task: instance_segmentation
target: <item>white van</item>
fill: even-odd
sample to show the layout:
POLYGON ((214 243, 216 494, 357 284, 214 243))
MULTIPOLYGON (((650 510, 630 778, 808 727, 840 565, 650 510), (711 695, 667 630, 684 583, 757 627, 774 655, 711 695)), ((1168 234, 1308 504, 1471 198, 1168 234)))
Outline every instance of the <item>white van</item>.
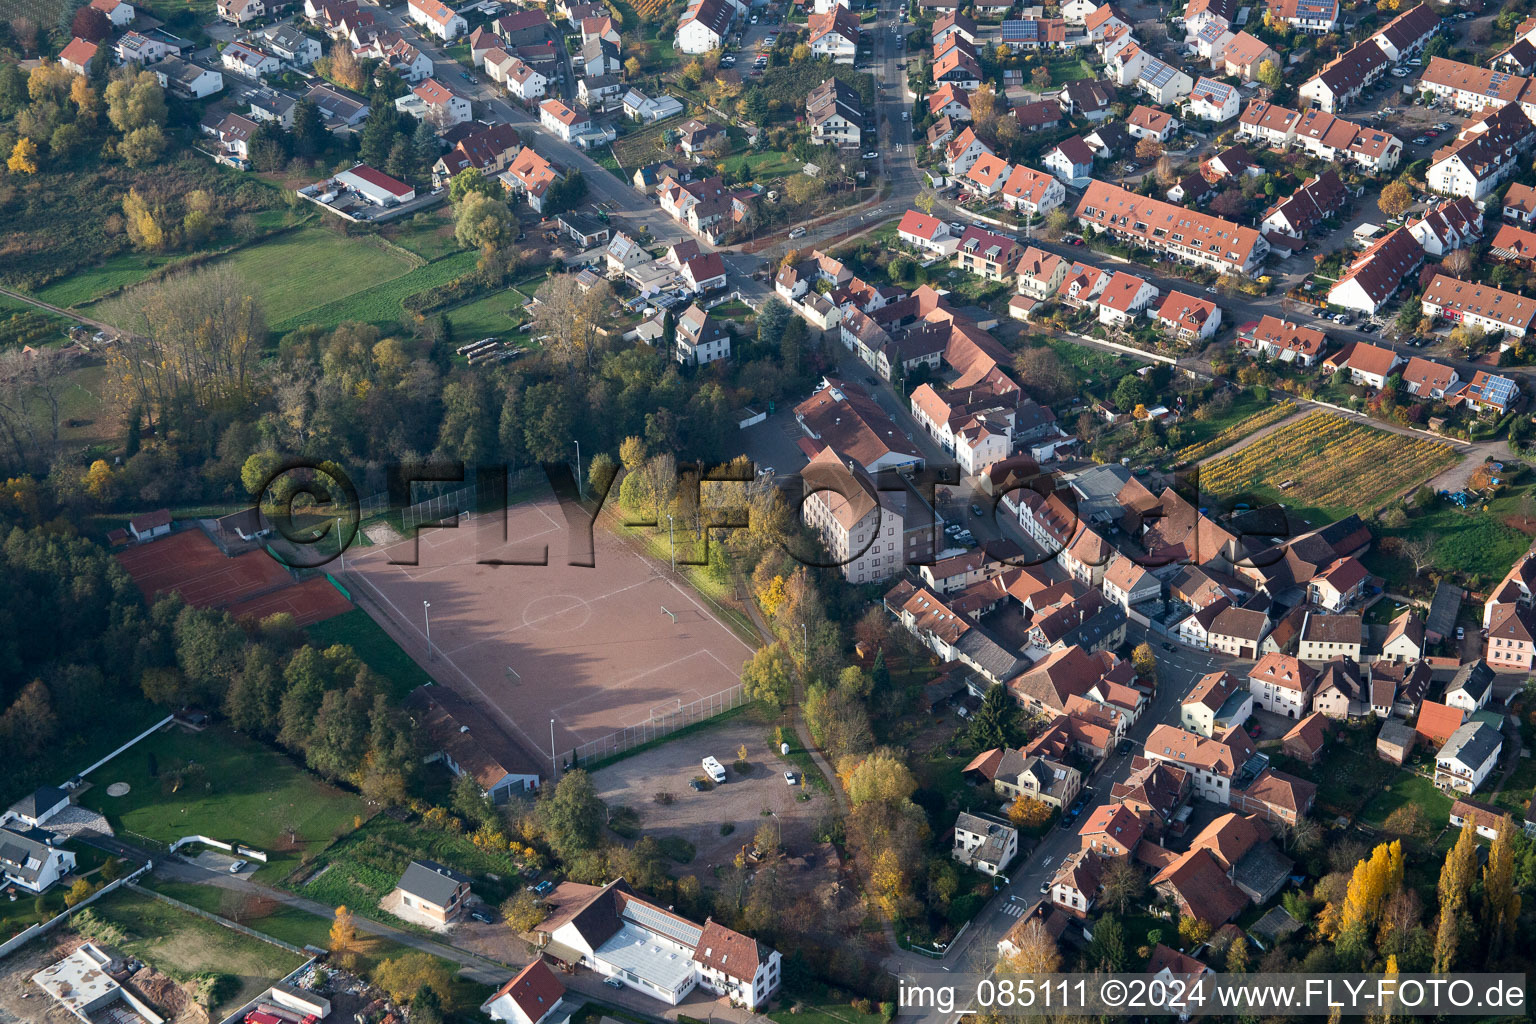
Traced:
POLYGON ((716 758, 710 756, 702 759, 702 767, 706 775, 716 784, 723 784, 726 780, 724 768, 716 758))

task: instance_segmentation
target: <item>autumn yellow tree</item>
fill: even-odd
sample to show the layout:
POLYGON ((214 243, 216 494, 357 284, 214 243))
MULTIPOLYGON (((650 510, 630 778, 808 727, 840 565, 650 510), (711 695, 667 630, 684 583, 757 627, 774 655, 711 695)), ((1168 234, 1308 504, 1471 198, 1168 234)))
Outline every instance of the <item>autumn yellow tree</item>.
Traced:
POLYGON ((1014 952, 1001 958, 997 967, 1000 973, 1047 974, 1058 972, 1061 967, 1061 956, 1055 941, 1044 926, 1043 919, 1034 916, 1011 935, 1014 952))
POLYGON ((1484 891, 1484 923, 1488 941, 1487 964, 1490 969, 1510 946, 1520 914, 1522 900, 1514 880, 1514 868, 1513 825, 1511 816, 1507 814, 1501 820, 1499 830, 1490 851, 1488 861, 1483 873, 1484 891))
POLYGON ((334 912, 334 919, 329 934, 330 949, 333 955, 349 955, 354 952, 356 942, 357 930, 353 916, 346 906, 337 906, 334 912))
POLYGON ((1008 814, 1010 821, 1022 828, 1031 828, 1040 826, 1048 822, 1053 812, 1051 807, 1043 802, 1020 794, 1009 808, 1008 814))
POLYGON ((34 174, 38 171, 37 154, 37 146, 32 140, 26 137, 21 137, 15 143, 7 162, 7 167, 12 173, 23 174, 34 174))
POLYGON ((1408 185, 1401 181, 1394 181, 1383 187, 1378 198, 1378 209, 1389 218, 1396 219, 1402 216, 1411 206, 1414 200, 1412 191, 1408 185))
POLYGON ((787 582, 782 575, 775 575, 764 590, 758 596, 759 603, 765 613, 771 617, 775 617, 784 605, 787 599, 787 582))
POLYGON ((1437 973, 1445 973, 1455 967, 1464 935, 1468 928, 1466 912, 1476 874, 1477 857, 1476 852, 1475 829, 1464 827, 1443 865, 1437 888, 1440 907, 1440 920, 1436 936, 1432 968, 1437 973))
POLYGON ((1154 651, 1150 643, 1144 641, 1133 649, 1131 657, 1134 668, 1138 676, 1149 677, 1155 674, 1157 666, 1157 659, 1154 651))
POLYGON ((87 494, 99 504, 104 504, 111 500, 115 492, 115 481, 109 464, 104 460, 98 459, 91 464, 83 478, 83 484, 87 494))
POLYGON ((136 189, 132 188, 122 202, 127 234, 134 247, 143 251, 158 252, 166 246, 166 235, 160 224, 159 213, 136 189))
POLYGON ((876 857, 871 875, 870 886, 871 897, 885 915, 893 919, 899 916, 906 896, 906 878, 897 855, 892 849, 883 849, 876 857))

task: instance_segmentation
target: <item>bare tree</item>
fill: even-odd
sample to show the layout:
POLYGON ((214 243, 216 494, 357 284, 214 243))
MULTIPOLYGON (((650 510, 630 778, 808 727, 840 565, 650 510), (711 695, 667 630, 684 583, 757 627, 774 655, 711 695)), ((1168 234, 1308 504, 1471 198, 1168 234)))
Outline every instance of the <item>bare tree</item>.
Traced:
POLYGON ((37 465, 47 461, 59 439, 61 399, 70 385, 66 376, 70 358, 59 348, 44 348, 29 351, 13 350, 0 355, 0 436, 11 448, 19 466, 37 465))
POLYGON ((1421 573, 1430 563, 1431 545, 1428 539, 1420 537, 1403 538, 1400 547, 1401 554, 1413 562, 1415 574, 1421 573))

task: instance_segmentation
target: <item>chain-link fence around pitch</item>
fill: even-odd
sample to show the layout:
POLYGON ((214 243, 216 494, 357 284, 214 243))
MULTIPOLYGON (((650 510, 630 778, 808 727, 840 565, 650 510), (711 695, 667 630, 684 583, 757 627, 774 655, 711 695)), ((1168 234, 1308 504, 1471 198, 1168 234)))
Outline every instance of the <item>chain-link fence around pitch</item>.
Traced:
POLYGON ((632 749, 662 738, 725 713, 748 702, 743 685, 739 683, 734 686, 690 703, 670 702, 652 711, 652 717, 644 722, 614 732, 605 737, 587 742, 573 749, 567 757, 567 764, 587 765, 620 755, 632 749))

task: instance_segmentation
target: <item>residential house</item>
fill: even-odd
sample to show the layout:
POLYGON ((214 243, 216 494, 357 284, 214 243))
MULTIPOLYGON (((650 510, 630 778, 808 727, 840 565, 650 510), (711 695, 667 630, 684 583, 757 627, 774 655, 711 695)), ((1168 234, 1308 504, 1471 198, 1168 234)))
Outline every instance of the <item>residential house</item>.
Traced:
POLYGON ((1464 129, 1451 142, 1435 151, 1425 179, 1430 188, 1438 193, 1481 200, 1517 171, 1520 158, 1536 140, 1536 127, 1521 105, 1513 103, 1490 111, 1464 129))
POLYGON ((562 1008, 565 988, 545 960, 538 957, 491 995, 481 1007, 481 1011, 493 1020, 507 1024, 543 1024, 562 1008))
POLYGON ((521 137, 514 127, 504 122, 484 127, 459 140, 453 148, 437 160, 432 169, 434 186, 441 187, 460 172, 472 168, 487 177, 495 177, 506 171, 523 147, 521 137))
MULTIPOLYGON (((205 121, 202 126, 204 131, 214 136, 217 142, 215 156, 238 167, 244 167, 249 158, 249 143, 260 127, 256 122, 238 114, 228 113, 214 126, 205 121)), ((167 517, 166 532, 169 532, 169 518, 167 517)))
POLYGON ((1056 293, 1068 275, 1069 264, 1061 257, 1030 245, 1024 252, 1014 270, 1018 293, 1039 300, 1043 300, 1056 293))
POLYGON ((1114 326, 1124 326, 1133 322, 1150 304, 1158 296, 1158 290, 1149 283, 1140 278, 1118 270, 1106 284, 1098 296, 1098 321, 1102 324, 1114 326))
POLYGON ((1312 703, 1312 710, 1334 719, 1345 720, 1365 717, 1372 712, 1372 697, 1368 673, 1363 673, 1359 663, 1346 656, 1335 656, 1324 664, 1319 675, 1312 703))
POLYGON ((1193 80, 1181 70, 1156 58, 1149 57, 1136 77, 1135 88, 1149 97, 1153 103, 1159 106, 1170 105, 1189 95, 1193 87, 1193 80))
POLYGON ((675 1006, 698 986, 726 998, 752 1012, 764 1009, 780 985, 783 964, 779 953, 749 937, 708 919, 702 926, 639 897, 621 878, 601 887, 562 881, 546 899, 547 917, 534 931, 545 938, 545 957, 564 956, 569 967, 584 966, 648 997, 675 1006))
POLYGON ((735 14, 735 7, 727 0, 690 0, 678 24, 675 35, 675 45, 678 51, 687 54, 702 54, 721 49, 735 14))
POLYGON ((837 5, 828 13, 810 15, 807 20, 808 40, 814 56, 831 58, 834 63, 851 64, 855 61, 860 39, 860 17, 845 6, 837 5))
POLYGON ((992 153, 991 149, 977 137, 973 129, 969 125, 944 146, 945 165, 950 174, 956 177, 963 176, 981 155, 992 153))
POLYGON ((89 75, 91 63, 100 48, 97 43, 76 36, 59 53, 59 64, 76 75, 89 75))
POLYGON ((1375 242, 1350 264, 1348 270, 1330 289, 1327 300, 1332 304, 1369 314, 1375 314, 1402 285, 1404 281, 1409 280, 1424 261, 1424 249, 1404 226, 1394 230, 1375 242))
POLYGON ((1483 659, 1477 659, 1460 667, 1453 678, 1447 685, 1444 704, 1461 709, 1469 715, 1486 708, 1493 695, 1495 672, 1483 659))
POLYGON ((1401 767, 1413 751, 1417 737, 1415 728, 1398 719, 1389 719, 1383 723, 1377 737, 1376 750, 1378 756, 1401 767))
POLYGON ((321 83, 314 86, 305 94, 305 98, 316 106, 323 122, 328 130, 335 132, 348 130, 365 121, 371 109, 366 100, 359 96, 325 83, 321 83))
POLYGON ((533 211, 542 213, 544 200, 550 184, 563 177, 563 173, 529 146, 523 148, 506 171, 500 177, 504 187, 515 196, 523 196, 533 211))
POLYGON ((1157 724, 1145 742, 1145 758, 1173 763, 1189 772, 1194 795, 1225 806, 1230 803, 1233 779, 1254 753, 1252 742, 1241 728, 1234 726, 1214 737, 1203 737, 1168 724, 1157 724))
POLYGON ((1536 260, 1536 232, 1511 224, 1501 224, 1489 245, 1488 255, 1496 260, 1509 263, 1528 269, 1536 260))
POLYGON ((1411 358, 1401 372, 1402 382, 1409 394, 1427 399, 1440 400, 1460 382, 1457 371, 1452 367, 1416 356, 1411 358))
POLYGON ((270 27, 265 33, 269 51, 283 60, 302 66, 310 66, 322 53, 321 43, 302 31, 294 23, 286 23, 270 27))
POLYGON ((455 12, 439 0, 408 0, 406 13, 411 20, 439 39, 449 42, 468 31, 468 24, 465 18, 455 12))
POLYGON ((1253 695, 1234 675, 1225 671, 1215 671, 1202 676, 1182 702, 1180 720, 1183 728, 1204 737, 1210 738, 1232 727, 1243 725, 1253 712, 1253 695))
POLYGON ((1516 182, 1510 185, 1505 193, 1501 215, 1504 219, 1528 227, 1536 223, 1536 187, 1516 182))
POLYGON ((1277 53, 1260 39, 1244 31, 1239 31, 1228 41, 1214 65, 1223 70, 1226 75, 1239 78, 1245 82, 1255 81, 1261 64, 1269 62, 1279 69, 1283 63, 1277 53))
POLYGON ((1106 231, 1114 238, 1171 255, 1184 261, 1207 265, 1222 272, 1251 273, 1262 261, 1269 247, 1258 231, 1220 218, 1140 195, 1110 183, 1092 181, 1077 206, 1076 217, 1082 228, 1106 231))
POLYGON ((990 197, 999 193, 1007 181, 1012 169, 1006 160, 989 153, 982 153, 963 177, 962 186, 978 196, 990 197))
POLYGON ((999 875, 1017 854, 1019 847, 1018 830, 1009 824, 990 816, 962 811, 957 817, 953 831, 952 858, 962 864, 989 875, 999 875))
POLYGON ((1332 32, 1338 27, 1340 18, 1340 0, 1271 0, 1269 10, 1275 17, 1294 28, 1312 35, 1325 35, 1332 32))
MULTIPOLYGON (((1428 255, 1443 256, 1455 249, 1470 246, 1481 238, 1483 233, 1483 214, 1472 199, 1464 198, 1444 201, 1432 207, 1423 216, 1409 220, 1406 226, 1428 255)), ((1494 255, 1499 255, 1497 241, 1493 244, 1494 255)), ((1511 226, 1509 230, 1516 231, 1521 230, 1511 226)))
POLYGON ((1173 334, 1177 341, 1188 344, 1213 338, 1222 321, 1221 309, 1211 300, 1195 297, 1176 291, 1171 291, 1163 300, 1157 311, 1158 323, 1173 334))
POLYGON ((519 59, 514 57, 505 71, 503 80, 509 94, 521 100, 526 104, 542 98, 547 94, 549 81, 546 75, 519 59))
POLYGON ((76 869, 76 858, 74 852, 61 848, 62 837, 52 831, 23 823, 20 819, 11 819, 0 825, 0 882, 23 892, 38 895, 44 893, 63 877, 76 869))
POLYGON ((1138 103, 1126 120, 1127 132, 1136 139, 1151 138, 1164 143, 1178 127, 1178 121, 1170 114, 1138 103))
POLYGON ((1512 404, 1519 395, 1519 387, 1513 379, 1479 369, 1464 388, 1450 396, 1449 401, 1452 405, 1464 403, 1479 413, 1500 416, 1509 411, 1512 404))
POLYGON ((1455 800, 1449 813, 1449 824, 1459 828, 1473 826, 1477 837, 1493 841, 1497 839, 1507 818, 1512 817, 1508 809, 1463 797, 1455 800))
POLYGON ((1307 179, 1298 190, 1281 199, 1261 215, 1260 226, 1266 231, 1299 240, 1326 221, 1336 218, 1342 213, 1347 196, 1343 183, 1336 172, 1330 169, 1317 176, 1307 179))
POLYGON ((1358 662, 1361 658, 1363 639, 1361 616, 1357 614, 1337 614, 1327 615, 1308 611, 1298 642, 1298 657, 1305 662, 1327 662, 1339 655, 1358 662))
POLYGON ((133 21, 135 16, 135 9, 133 5, 125 0, 91 0, 88 6, 100 11, 105 14, 114 29, 120 29, 133 21))
POLYGON ((1271 652, 1264 655, 1248 674, 1249 689, 1255 699, 1257 706, 1272 713, 1295 719, 1303 717, 1311 706, 1317 675, 1315 671, 1295 657, 1276 652, 1271 652))
POLYGON ((1474 793, 1496 766, 1502 752, 1503 738, 1499 729, 1485 722, 1470 721, 1460 725, 1436 755, 1435 785, 1441 789, 1464 793, 1474 793))
POLYGON ((1107 803, 1095 809, 1078 831, 1081 849, 1106 859, 1129 858, 1134 855, 1146 830, 1146 825, 1133 810, 1121 803, 1107 803))
POLYGON ((850 583, 875 582, 901 573, 907 565, 927 561, 933 550, 933 510, 909 485, 898 489, 877 489, 874 478, 855 461, 850 467, 834 448, 823 448, 801 473, 807 490, 801 516, 808 527, 817 532, 850 583))
POLYGON ((631 88, 624 96, 622 102, 624 112, 627 117, 646 123, 652 123, 682 113, 684 109, 680 101, 670 96, 650 97, 636 89, 631 88))
POLYGON ((591 129, 592 121, 590 113, 579 105, 572 107, 560 100, 551 98, 540 103, 540 123, 547 130, 564 141, 571 142, 591 129))
POLYGON ((1115 101, 1116 92, 1113 83, 1091 80, 1082 80, 1066 84, 1058 95, 1058 102, 1063 112, 1069 115, 1082 117, 1090 121, 1100 121, 1109 116, 1110 108, 1115 101))
POLYGON ((440 130, 472 120, 472 108, 469 100, 454 93, 433 79, 429 78, 415 85, 411 91, 395 100, 397 110, 430 124, 440 130))
POLYGON ((1021 164, 1013 167, 1001 190, 1003 201, 1007 207, 1025 216, 1032 217, 1045 214, 1062 205, 1066 196, 1065 188, 1057 178, 1021 164))
POLYGON ((225 69, 249 78, 259 78, 264 75, 277 72, 282 65, 276 57, 237 41, 227 44, 221 54, 221 63, 225 69))
POLYGON ((1239 91, 1228 83, 1201 76, 1195 83, 1186 102, 1184 113, 1186 117, 1219 123, 1223 123, 1240 115, 1239 91))
POLYGON ((718 360, 729 358, 731 347, 731 333, 728 323, 710 316, 696 304, 692 304, 677 318, 674 357, 681 364, 687 366, 703 365, 718 360))
POLYGON ((1424 315, 1479 328, 1486 332, 1503 332, 1515 337, 1523 337, 1536 317, 1536 300, 1490 286, 1465 282, 1444 274, 1437 274, 1426 288, 1421 299, 1424 315))
POLYGON ((1323 371, 1332 373, 1347 371, 1352 383, 1380 390, 1405 362, 1395 350, 1363 342, 1351 342, 1323 361, 1323 371))
POLYGON ((1023 247, 1014 239, 972 226, 965 229, 960 238, 956 253, 957 264, 963 269, 989 280, 1007 281, 1023 254, 1023 247))
POLYGON ((1530 81, 1526 78, 1458 62, 1437 55, 1428 61, 1417 83, 1418 91, 1431 93, 1438 99, 1449 100, 1451 105, 1462 110, 1479 112, 1489 107, 1499 107, 1518 102, 1524 93, 1530 81))
POLYGON ((0 824, 10 824, 14 827, 41 828, 71 805, 69 793, 52 786, 42 786, 16 801, 0 815, 0 824))
POLYGON ((1484 650, 1484 655, 1489 667, 1498 672, 1527 672, 1536 666, 1536 614, 1528 604, 1509 604, 1496 608, 1487 631, 1484 650))
POLYGON ((1094 160, 1093 152, 1080 136, 1074 136, 1059 143, 1047 151, 1041 158, 1042 166, 1063 182, 1070 183, 1077 179, 1089 177, 1092 173, 1094 160))
POLYGON ((1266 358, 1277 358, 1284 362, 1294 362, 1301 366, 1310 367, 1316 364, 1326 350, 1327 337, 1322 331, 1266 315, 1255 325, 1246 326, 1239 331, 1238 343, 1241 348, 1266 358))
POLYGON ((864 124, 862 104, 856 91, 838 78, 830 78, 810 91, 806 99, 806 112, 813 141, 843 147, 858 147, 864 124))
POLYGON ((1440 12, 1432 7, 1420 8, 1426 5, 1415 5, 1392 19, 1388 24, 1373 34, 1372 39, 1393 62, 1400 62, 1422 53, 1426 46, 1442 28, 1440 12))
POLYGON ((1080 851, 1067 857, 1050 881, 1049 898, 1052 904, 1079 918, 1085 917, 1096 901, 1101 884, 1101 863, 1098 857, 1086 851, 1080 851))
POLYGON ((542 761, 537 759, 480 709, 445 686, 425 685, 412 692, 407 701, 432 753, 428 761, 440 761, 456 776, 467 776, 474 780, 483 795, 499 806, 513 796, 535 792, 541 781, 542 761))
POLYGON ((1026 756, 1022 751, 1011 748, 994 748, 977 755, 964 769, 966 775, 976 774, 992 783, 995 792, 1009 802, 1021 796, 1060 809, 1071 805, 1082 790, 1082 776, 1078 770, 1059 761, 1040 756, 1026 756))
POLYGON ((1369 39, 1358 44, 1323 68, 1319 73, 1300 87, 1298 95, 1312 105, 1328 113, 1336 114, 1360 97, 1365 88, 1373 84, 1388 70, 1392 62, 1374 40, 1369 39))
POLYGON ((1305 764, 1314 765, 1320 760, 1325 747, 1328 735, 1328 719, 1322 712, 1315 712, 1300 721, 1282 736, 1281 749, 1284 754, 1305 764))
POLYGON ((173 52, 179 55, 181 49, 172 46, 162 39, 149 36, 133 30, 118 38, 114 48, 118 61, 124 64, 134 63, 146 66, 154 64, 173 52))
POLYGON ((1134 605, 1160 599, 1162 584, 1153 574, 1133 559, 1117 554, 1112 559, 1104 572, 1101 586, 1106 597, 1127 611, 1134 605))
POLYGON ((1394 663, 1416 663, 1423 657, 1426 648, 1425 623, 1413 608, 1408 608, 1393 619, 1389 626, 1387 636, 1382 645, 1381 658, 1394 663))
POLYGON ((217 0, 216 13, 219 19, 239 26, 266 15, 266 7, 263 0, 217 0))
POLYGON ((450 923, 458 917, 471 895, 470 878, 431 860, 411 860, 388 899, 397 900, 400 907, 407 912, 407 919, 423 918, 438 926, 450 923))
POLYGON ((952 254, 959 241, 952 236, 950 225, 940 218, 909 209, 903 216, 898 228, 898 238, 903 243, 924 252, 943 257, 952 254))

